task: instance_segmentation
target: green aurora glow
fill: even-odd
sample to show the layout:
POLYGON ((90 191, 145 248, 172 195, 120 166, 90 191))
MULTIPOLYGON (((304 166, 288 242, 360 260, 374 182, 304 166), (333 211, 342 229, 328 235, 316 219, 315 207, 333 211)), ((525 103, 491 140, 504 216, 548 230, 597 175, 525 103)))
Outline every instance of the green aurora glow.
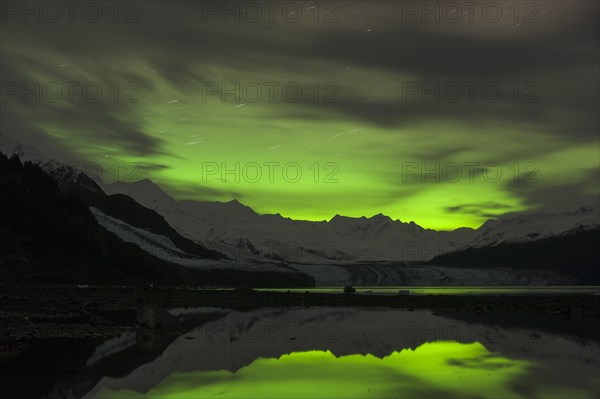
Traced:
MULTIPOLYGON (((584 388, 564 387, 551 387, 528 380, 537 366, 529 361, 508 358, 488 351, 481 343, 462 344, 448 341, 426 343, 413 350, 395 352, 381 359, 371 355, 352 355, 336 357, 329 351, 313 351, 292 353, 276 359, 258 359, 234 373, 225 370, 184 373, 173 373, 146 394, 129 391, 110 391, 102 388, 95 399, 154 398, 172 399, 207 398, 283 398, 287 397, 310 398, 413 398, 417 397, 438 398, 470 397, 507 399, 512 398, 538 397, 562 399, 566 397, 586 397, 587 393, 584 388), (528 386, 532 390, 518 391, 513 388, 518 381, 529 381, 528 386)), ((591 384, 599 385, 597 380, 591 384)))
MULTIPOLYGON (((566 24, 567 14, 554 13, 554 19, 512 31, 514 25, 453 25, 440 31, 439 26, 404 26, 398 29, 383 1, 369 6, 358 2, 342 2, 338 24, 199 24, 190 17, 173 26, 169 21, 192 13, 190 2, 181 2, 181 8, 164 6, 163 2, 144 2, 144 19, 134 25, 84 24, 76 26, 79 45, 72 41, 73 27, 41 24, 28 26, 12 23, 2 25, 2 81, 23 82, 97 82, 104 91, 99 103, 70 104, 66 101, 24 104, 13 96, 3 103, 2 132, 11 138, 34 145, 51 156, 102 164, 104 181, 115 181, 111 166, 119 164, 119 180, 152 179, 177 199, 230 201, 236 199, 260 213, 278 213, 295 219, 328 220, 336 214, 358 217, 382 213, 405 222, 412 220, 424 227, 440 229, 476 227, 491 217, 528 210, 570 210, 589 203, 598 195, 598 93, 588 88, 598 86, 597 36, 588 34, 598 23, 587 21, 599 4, 570 2, 569 15, 581 23, 566 24), (540 88, 540 103, 527 105, 510 101, 423 105, 418 101, 403 104, 400 87, 404 81, 495 81, 508 91, 514 82, 536 81, 540 88), (270 82, 299 82, 305 93, 298 103, 263 98, 255 103, 205 93, 203 83, 214 82, 227 85, 270 82), (298 162, 304 175, 296 184, 283 180, 279 168, 272 183, 266 177, 267 167, 260 182, 203 177, 203 162, 228 165, 271 162, 298 162), (489 181, 478 166, 471 181, 467 167, 461 167, 462 178, 455 182, 453 169, 438 182, 403 173, 403 163, 428 166, 471 163, 499 165, 503 177, 489 181), (336 82, 338 103, 313 102, 310 86, 315 82, 336 82), (113 102, 111 84, 133 82, 138 88, 134 103, 113 102), (484 55, 459 51, 465 39, 476 47, 497 52, 497 68, 485 64, 484 55), (548 64, 543 55, 574 47, 559 68, 548 64), (327 163, 337 164, 336 183, 324 183, 327 163), (448 44, 466 58, 462 66, 446 53, 448 44), (132 162, 139 166, 136 174, 128 177, 125 165, 132 162), (375 58, 374 54, 396 52, 399 59, 375 58), (317 162, 322 172, 316 184, 311 166, 317 162), (340 38, 346 35, 357 44, 349 49, 340 38), (445 54, 440 60, 414 54, 436 53, 445 54), (528 164, 536 167, 535 177, 527 181, 528 164), (520 51, 521 60, 501 63, 520 51), (527 56, 534 45, 541 55, 527 56), (412 39, 422 44, 422 48, 411 48, 412 39), (520 169, 515 182, 515 163, 520 169)), ((550 3, 548 16, 560 6, 550 3)))

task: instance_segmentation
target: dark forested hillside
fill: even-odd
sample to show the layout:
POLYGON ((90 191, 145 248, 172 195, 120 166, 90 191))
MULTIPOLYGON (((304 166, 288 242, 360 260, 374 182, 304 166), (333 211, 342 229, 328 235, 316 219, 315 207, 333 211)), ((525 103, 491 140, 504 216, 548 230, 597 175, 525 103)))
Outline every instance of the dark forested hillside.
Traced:
POLYGON ((494 246, 467 249, 437 256, 428 262, 428 264, 462 267, 509 267, 519 269, 544 269, 575 277, 577 278, 580 284, 600 284, 600 252, 598 248, 600 241, 600 229, 593 230, 579 231, 570 234, 548 238, 530 242, 518 242, 504 243, 494 246))
POLYGON ((134 244, 126 243, 99 225, 81 197, 73 192, 61 190, 58 184, 37 165, 28 162, 22 163, 18 157, 9 158, 0 153, 0 282, 23 283, 69 283, 92 284, 115 283, 153 283, 176 284, 185 283, 215 285, 265 285, 284 286, 311 285, 312 281, 305 276, 280 273, 256 273, 231 270, 225 271, 206 271, 192 270, 168 263, 149 255, 134 244))
POLYGON ((17 157, 8 158, 0 153, 0 280, 22 282, 56 282, 100 283, 119 281, 128 281, 177 283, 180 279, 169 266, 145 253, 134 245, 121 242, 116 236, 106 231, 98 224, 86 205, 79 197, 61 192, 56 182, 39 167, 29 162, 22 163, 17 157))
POLYGON ((178 248, 189 254, 211 259, 223 259, 227 257, 219 252, 207 248, 193 241, 182 236, 167 223, 163 217, 155 211, 145 207, 138 203, 133 199, 123 194, 108 195, 99 187, 97 183, 79 170, 57 163, 47 164, 51 177, 58 182, 61 191, 81 197, 87 205, 97 208, 105 214, 122 221, 132 226, 140 228, 156 234, 163 235, 173 242, 178 248))

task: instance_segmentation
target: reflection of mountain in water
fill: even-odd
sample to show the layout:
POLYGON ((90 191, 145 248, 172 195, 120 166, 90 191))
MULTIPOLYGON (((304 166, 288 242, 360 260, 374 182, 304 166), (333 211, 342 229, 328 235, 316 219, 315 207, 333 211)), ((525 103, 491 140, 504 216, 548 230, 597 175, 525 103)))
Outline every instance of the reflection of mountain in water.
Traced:
MULTIPOLYGON (((479 343, 463 344, 455 342, 432 342, 423 344, 413 351, 408 349, 380 358, 370 355, 349 355, 337 357, 328 351, 295 352, 276 358, 260 358, 235 372, 224 371, 199 371, 181 374, 174 373, 147 394, 153 397, 168 397, 172 395, 188 398, 226 397, 231 398, 279 398, 289 396, 307 398, 392 398, 399 397, 422 398, 449 398, 456 393, 478 397, 484 385, 486 391, 500 397, 509 397, 511 387, 504 382, 516 380, 530 365, 528 361, 505 358, 500 354, 491 353, 479 343), (460 373, 461 379, 451 377, 460 373), (488 378, 493 372, 495 378, 488 378)), ((102 390, 98 396, 106 399, 122 397, 123 392, 114 392, 102 390)), ((147 397, 143 394, 127 392, 127 399, 147 397)))
MULTIPOLYGON (((334 357, 361 362, 354 355, 369 355, 369 365, 363 364, 365 373, 371 367, 383 367, 382 358, 398 360, 397 356, 411 356, 419 352, 426 342, 449 341, 465 344, 482 343, 482 352, 471 353, 473 346, 465 346, 453 355, 430 369, 424 367, 422 378, 441 378, 439 373, 455 372, 454 379, 470 373, 469 368, 479 369, 487 367, 480 361, 496 357, 501 364, 524 365, 519 373, 510 374, 503 387, 515 397, 549 394, 549 387, 564 396, 566 392, 586 397, 597 393, 600 387, 597 375, 600 347, 597 339, 585 340, 548 334, 535 328, 502 327, 472 323, 433 315, 424 311, 380 310, 320 309, 267 309, 244 313, 232 313, 221 319, 204 325, 178 338, 156 359, 135 369, 128 375, 118 378, 105 378, 85 397, 94 398, 100 390, 148 392, 159 384, 170 384, 169 376, 176 374, 179 384, 194 384, 194 379, 209 375, 226 382, 232 372, 239 377, 250 372, 258 359, 286 359, 287 365, 297 357, 284 355, 316 351, 328 367, 321 372, 326 378, 332 367, 346 367, 345 360, 338 364, 334 357), (407 349, 418 349, 416 352, 400 352, 407 349)), ((497 384, 502 375, 488 369, 491 384, 497 384)), ((447 391, 445 387, 440 393, 460 395, 461 391, 447 391)), ((302 361, 290 368, 298 371, 302 361)), ((264 378, 259 371, 256 378, 264 378)), ((268 370, 271 364, 263 364, 268 370)))

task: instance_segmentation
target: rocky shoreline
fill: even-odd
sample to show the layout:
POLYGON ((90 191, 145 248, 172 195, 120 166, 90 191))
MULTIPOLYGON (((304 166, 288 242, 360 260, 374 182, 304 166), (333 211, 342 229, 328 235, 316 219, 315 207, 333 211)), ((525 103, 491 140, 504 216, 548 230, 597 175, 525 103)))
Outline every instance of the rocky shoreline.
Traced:
POLYGON ((175 287, 88 287, 66 286, 6 286, 0 288, 0 337, 3 341, 24 338, 70 337, 75 338, 105 338, 128 332, 135 332, 139 327, 138 313, 141 302, 166 309, 206 307, 215 309, 215 315, 205 314, 205 318, 218 317, 219 309, 246 311, 266 307, 353 307, 392 308, 412 310, 425 309, 435 312, 456 312, 476 316, 495 315, 548 316, 567 320, 595 318, 600 317, 600 295, 539 295, 509 296, 505 295, 483 296, 437 295, 414 296, 410 295, 374 295, 266 292, 249 289, 221 290, 199 290, 175 287))

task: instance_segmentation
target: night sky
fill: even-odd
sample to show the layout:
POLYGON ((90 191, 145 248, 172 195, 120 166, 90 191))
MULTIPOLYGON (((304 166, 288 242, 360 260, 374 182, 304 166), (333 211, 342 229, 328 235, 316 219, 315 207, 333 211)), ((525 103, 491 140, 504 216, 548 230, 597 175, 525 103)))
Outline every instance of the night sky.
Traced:
POLYGON ((54 10, 39 11, 40 20, 11 8, 2 8, 1 49, 2 107, 1 132, 13 140, 25 143, 58 160, 101 164, 105 182, 151 178, 177 199, 230 201, 235 198, 260 213, 278 213, 295 219, 328 220, 334 215, 369 216, 380 213, 435 229, 476 227, 489 218, 522 211, 568 211, 593 202, 598 195, 599 163, 599 3, 595 1, 519 2, 500 2, 501 17, 489 6, 485 15, 481 5, 468 15, 466 2, 456 2, 461 11, 434 1, 428 7, 440 7, 441 15, 420 14, 419 3, 398 1, 280 2, 270 10, 259 1, 245 11, 243 2, 229 2, 227 15, 216 2, 120 2, 118 16, 111 2, 101 2, 104 12, 97 22, 86 21, 80 8, 53 24, 54 10), (207 174, 216 167, 233 169, 239 163, 240 175, 207 174), (19 90, 37 85, 40 99, 19 90), (74 82, 73 99, 65 82, 74 82), (102 95, 94 102, 96 87, 101 87, 102 95), (82 87, 88 83, 87 97, 82 95, 82 87), (263 176, 255 180, 257 164, 263 176), (281 169, 292 164, 284 177, 281 169), (58 100, 56 86, 63 88, 58 100))

